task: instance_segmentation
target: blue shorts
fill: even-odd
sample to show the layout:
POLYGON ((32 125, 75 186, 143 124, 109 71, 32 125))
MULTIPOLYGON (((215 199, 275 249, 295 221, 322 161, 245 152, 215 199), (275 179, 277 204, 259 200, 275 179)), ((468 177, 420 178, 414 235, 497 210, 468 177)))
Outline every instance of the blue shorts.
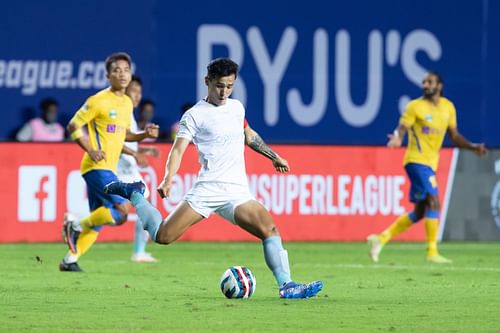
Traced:
POLYGON ((112 171, 108 170, 92 170, 82 175, 85 181, 87 186, 87 191, 89 206, 91 212, 98 208, 102 206, 109 208, 113 207, 115 203, 116 204, 120 204, 128 202, 126 198, 116 195, 105 194, 103 189, 105 185, 109 183, 114 181, 118 181, 117 177, 112 171))
POLYGON ((405 169, 409 178, 411 183, 410 194, 410 201, 414 203, 425 200, 428 195, 433 196, 438 196, 438 190, 436 178, 435 173, 432 168, 426 165, 414 163, 410 163, 405 165, 405 169))

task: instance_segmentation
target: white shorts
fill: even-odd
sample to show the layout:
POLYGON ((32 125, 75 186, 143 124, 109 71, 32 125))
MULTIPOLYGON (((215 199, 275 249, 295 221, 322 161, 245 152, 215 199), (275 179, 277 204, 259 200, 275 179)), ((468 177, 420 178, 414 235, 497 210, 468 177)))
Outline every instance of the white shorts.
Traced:
POLYGON ((192 189, 185 195, 184 200, 188 203, 190 207, 205 218, 209 217, 212 213, 216 213, 225 219, 235 224, 234 213, 235 208, 242 204, 251 200, 256 200, 254 196, 250 193, 248 186, 213 182, 201 182, 194 184, 192 189))

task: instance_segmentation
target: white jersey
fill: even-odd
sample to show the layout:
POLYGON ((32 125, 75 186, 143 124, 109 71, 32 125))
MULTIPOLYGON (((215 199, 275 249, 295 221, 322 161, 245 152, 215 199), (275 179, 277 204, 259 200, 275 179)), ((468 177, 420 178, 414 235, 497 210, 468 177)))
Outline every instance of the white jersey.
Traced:
MULTIPOLYGON (((119 158, 117 170, 117 176, 119 180, 127 183, 132 182, 140 181, 145 182, 140 172, 135 158, 131 155, 126 154, 122 153, 119 158)), ((138 133, 138 125, 132 113, 131 125, 130 130, 134 133, 138 133)), ((123 144, 137 152, 138 150, 138 142, 126 142, 123 144)), ((144 197, 149 198, 150 193, 148 187, 146 186, 144 197)), ((135 215, 128 214, 130 215, 128 216, 134 218, 135 215)))
POLYGON ((215 106, 203 100, 200 101, 182 116, 177 137, 188 139, 196 145, 201 166, 196 183, 215 182, 248 186, 248 182, 245 168, 244 151, 245 142, 244 129, 245 110, 240 101, 228 98, 225 105, 215 106))
MULTIPOLYGON (((131 155, 126 154, 122 153, 119 158, 117 170, 117 174, 128 174, 133 172, 133 170, 136 170, 138 166, 135 158, 131 155)), ((139 132, 137 123, 132 112, 131 120, 130 131, 135 133, 139 132)), ((128 147, 137 152, 138 150, 138 142, 124 142, 124 145, 128 147)))

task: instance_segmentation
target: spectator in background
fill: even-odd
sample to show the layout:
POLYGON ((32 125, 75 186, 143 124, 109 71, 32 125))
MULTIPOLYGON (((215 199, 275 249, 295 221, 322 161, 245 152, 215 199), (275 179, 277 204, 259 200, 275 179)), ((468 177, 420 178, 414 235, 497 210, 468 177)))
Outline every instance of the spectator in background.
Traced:
POLYGON ((139 129, 139 130, 143 130, 146 126, 148 124, 152 123, 153 117, 154 119, 155 108, 155 104, 152 100, 148 99, 144 99, 140 102, 138 110, 139 112, 137 116, 138 120, 137 124, 139 129))
MULTIPOLYGON (((148 99, 143 99, 138 106, 137 123, 138 130, 144 130, 148 124, 152 124, 155 113, 155 104, 152 100, 148 99)), ((146 139, 142 142, 151 142, 156 141, 156 139, 146 139)), ((160 132, 159 137, 160 140, 162 136, 160 132)))
MULTIPOLYGON (((179 120, 172 124, 170 128, 170 132, 169 137, 172 142, 175 141, 175 138, 179 129, 179 120)), ((183 114, 194 106, 194 104, 189 102, 188 103, 184 103, 181 107, 181 118, 183 114)))
POLYGON ((63 126, 57 122, 59 110, 59 104, 54 98, 47 98, 41 101, 40 106, 42 113, 41 117, 34 118, 25 124, 18 132, 16 136, 17 141, 27 142, 26 141, 50 142, 63 141, 65 138, 65 132, 63 126))

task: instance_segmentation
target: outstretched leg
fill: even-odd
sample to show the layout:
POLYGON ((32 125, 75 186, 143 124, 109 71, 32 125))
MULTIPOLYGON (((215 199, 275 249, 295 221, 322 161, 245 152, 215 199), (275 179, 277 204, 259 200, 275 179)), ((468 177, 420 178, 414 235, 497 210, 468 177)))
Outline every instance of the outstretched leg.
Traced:
POLYGON ((305 284, 300 284, 292 281, 291 276, 288 258, 288 253, 283 247, 279 233, 270 214, 261 204, 254 200, 250 200, 236 207, 234 214, 234 220, 239 226, 253 235, 261 239, 263 243, 264 253, 266 264, 273 273, 279 288, 279 294, 281 298, 306 298, 315 296, 323 287, 322 281, 316 281, 305 284))
POLYGON ((144 197, 142 193, 138 192, 133 192, 131 195, 130 200, 132 204, 135 208, 139 219, 143 225, 143 229, 149 233, 150 237, 153 241, 156 241, 156 235, 161 224, 163 220, 160 212, 144 197))
POLYGON ((142 182, 132 183, 114 182, 105 186, 105 192, 111 194, 115 194, 129 199, 136 210, 138 216, 143 223, 143 227, 149 234, 152 240, 161 244, 170 244, 176 240, 192 225, 205 218, 194 210, 184 201, 163 221, 161 214, 143 195, 145 186, 142 182))

